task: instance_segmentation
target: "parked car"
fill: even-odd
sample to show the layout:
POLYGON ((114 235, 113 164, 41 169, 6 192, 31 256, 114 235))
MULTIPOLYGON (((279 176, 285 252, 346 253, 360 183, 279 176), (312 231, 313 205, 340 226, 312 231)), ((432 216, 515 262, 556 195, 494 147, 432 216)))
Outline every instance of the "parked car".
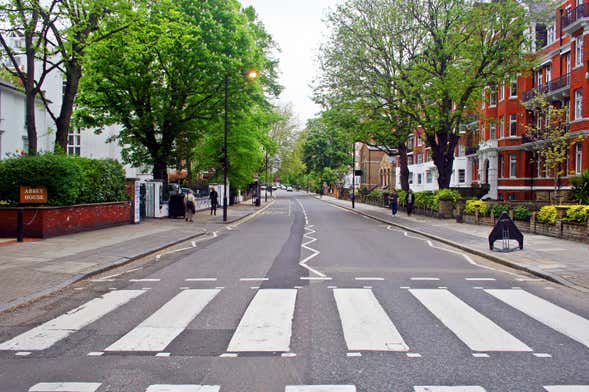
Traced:
POLYGON ((292 192, 293 190, 294 189, 290 186, 288 186, 286 190, 288 191, 286 192, 292 192))

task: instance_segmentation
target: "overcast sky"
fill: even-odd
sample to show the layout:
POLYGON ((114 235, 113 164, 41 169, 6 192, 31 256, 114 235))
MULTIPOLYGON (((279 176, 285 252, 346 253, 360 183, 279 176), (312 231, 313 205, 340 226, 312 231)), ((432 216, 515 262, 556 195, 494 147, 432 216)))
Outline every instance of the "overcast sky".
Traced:
POLYGON ((280 98, 281 103, 292 103, 294 112, 298 115, 301 126, 305 124, 306 120, 313 117, 321 109, 312 102, 312 90, 309 86, 317 74, 316 58, 319 45, 325 39, 326 29, 322 21, 329 8, 333 8, 340 0, 240 0, 243 6, 253 6, 257 11, 259 18, 280 48, 280 84, 285 87, 280 98))

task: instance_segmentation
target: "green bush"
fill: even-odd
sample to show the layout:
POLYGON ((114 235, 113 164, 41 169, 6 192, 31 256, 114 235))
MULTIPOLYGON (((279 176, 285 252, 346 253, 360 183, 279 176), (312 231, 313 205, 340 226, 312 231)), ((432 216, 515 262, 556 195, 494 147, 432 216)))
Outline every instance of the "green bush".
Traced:
POLYGON ((529 220, 532 214, 532 212, 527 207, 523 206, 518 206, 514 208, 514 219, 519 220, 529 220))
POLYGON ((414 192, 415 200, 415 206, 417 207, 429 209, 436 209, 437 211, 437 206, 436 197, 435 193, 428 191, 422 192, 414 192))
POLYGON ((489 215, 492 211, 494 217, 497 218, 501 216, 502 212, 508 212, 509 210, 509 204, 502 204, 498 203, 500 204, 493 204, 490 206, 489 215))
POLYGON ((383 191, 380 189, 374 189, 367 195, 368 197, 377 199, 381 199, 383 195, 383 191))
POLYGON ((573 223, 586 224, 588 220, 589 214, 589 206, 578 205, 576 206, 572 206, 567 209, 566 213, 563 217, 563 221, 573 223))
POLYGON ((435 202, 436 206, 439 206, 439 201, 442 200, 447 201, 451 201, 453 205, 457 205, 456 204, 461 198, 461 196, 459 192, 455 190, 449 189, 443 189, 436 191, 436 198, 435 202))
POLYGON ((59 154, 44 154, 33 156, 22 156, 0 161, 0 199, 12 202, 19 203, 19 185, 40 186, 46 186, 48 193, 48 205, 68 205, 75 204, 79 196, 82 179, 82 170, 74 158, 59 154))
POLYGON ((399 189, 398 191, 397 189, 398 199, 398 204, 402 206, 405 206, 405 199, 407 192, 401 189, 399 189))
POLYGON ((585 170, 580 176, 575 176, 570 178, 570 181, 573 186, 572 193, 572 199, 582 204, 589 204, 589 170, 585 170))
POLYGON ((489 206, 487 202, 476 199, 466 200, 465 210, 464 208, 464 213, 470 215, 475 215, 475 211, 478 209, 480 214, 484 216, 489 214, 490 210, 489 211, 489 206))
POLYGON ((94 160, 85 158, 71 157, 61 154, 43 154, 35 156, 22 156, 0 161, 0 199, 3 203, 15 205, 19 200, 19 185, 43 186, 47 187, 48 195, 48 205, 67 205, 127 200, 124 169, 121 164, 113 160, 94 160))
POLYGON ((555 206, 542 206, 538 212, 537 217, 537 221, 540 223, 555 224, 556 222, 557 214, 557 210, 555 206))

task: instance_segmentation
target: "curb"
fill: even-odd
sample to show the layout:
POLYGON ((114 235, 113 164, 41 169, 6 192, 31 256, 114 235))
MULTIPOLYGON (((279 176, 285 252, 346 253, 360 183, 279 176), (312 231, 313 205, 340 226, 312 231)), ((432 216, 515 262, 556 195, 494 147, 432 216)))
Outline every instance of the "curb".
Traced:
MULTIPOLYGON (((164 249, 189 240, 205 235, 208 232, 205 228, 202 232, 195 234, 191 234, 172 242, 168 242, 146 252, 127 258, 122 258, 107 265, 86 273, 76 275, 54 286, 32 294, 19 298, 4 305, 0 305, 0 314, 14 309, 18 307, 35 301, 41 298, 55 293, 73 284, 96 275, 121 266, 158 252, 164 249)), ((225 222, 224 225, 233 224, 241 221, 265 210, 273 204, 274 200, 262 208, 258 210, 250 212, 238 218, 225 222)))
POLYGON ((316 198, 327 203, 356 213, 386 224, 397 227, 412 233, 418 234, 423 236, 459 249, 468 253, 482 257, 496 263, 529 273, 536 276, 553 282, 582 292, 589 293, 589 289, 575 284, 559 276, 537 269, 519 264, 492 254, 474 249, 444 238, 391 221, 376 216, 327 200, 316 198))

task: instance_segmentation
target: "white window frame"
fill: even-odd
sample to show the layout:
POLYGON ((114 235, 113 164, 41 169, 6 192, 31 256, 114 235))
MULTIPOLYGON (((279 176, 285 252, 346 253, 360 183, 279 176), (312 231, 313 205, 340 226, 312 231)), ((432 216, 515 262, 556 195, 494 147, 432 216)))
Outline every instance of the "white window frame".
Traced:
POLYGON ((409 172, 408 179, 409 184, 412 185, 413 183, 413 173, 411 172, 409 172))
POLYGON ((496 107, 497 103, 497 90, 496 86, 491 86, 489 92, 489 107, 496 107))
POLYGON ((583 147, 582 143, 578 142, 575 145, 575 173, 577 174, 581 174, 582 170, 582 159, 583 147))
POLYGON ((517 136, 517 114, 510 114, 509 121, 509 135, 510 137, 514 137, 517 136), (515 124, 515 126, 512 125, 515 124))
POLYGON ((491 121, 490 123, 489 130, 489 139, 492 140, 496 140, 497 138, 497 125, 495 121, 491 121))
POLYGON ((584 37, 585 36, 581 35, 575 38, 575 67, 579 67, 583 65, 583 59, 584 41, 584 37))
POLYGON ((574 108, 574 118, 575 120, 579 120, 583 118, 582 107, 583 109, 583 93, 582 89, 576 89, 574 99, 575 97, 574 108))
POLYGON ((67 155, 72 156, 81 156, 81 134, 80 129, 71 129, 68 134, 67 155))
POLYGON ((545 76, 546 84, 550 83, 551 81, 551 75, 552 69, 551 64, 547 64, 545 68, 545 76))
POLYGON ((504 101, 505 97, 505 84, 503 83, 502 82, 499 86, 499 102, 500 102, 504 101))
POLYGON ((500 127, 499 132, 500 130, 500 138, 504 138, 505 136, 505 118, 502 114, 502 116, 500 116, 499 127, 500 127))
POLYGON ((509 177, 512 178, 517 178, 517 156, 513 154, 512 154, 510 155, 509 156, 509 177))
POLYGON ((433 177, 432 172, 431 170, 427 170, 426 173, 426 183, 431 184, 433 181, 433 177))
POLYGON ((517 79, 512 79, 510 82, 510 98, 517 98, 518 94, 517 81, 517 79))
POLYGON ((423 162, 423 157, 422 153, 419 153, 417 156, 417 164, 422 164, 423 162))

